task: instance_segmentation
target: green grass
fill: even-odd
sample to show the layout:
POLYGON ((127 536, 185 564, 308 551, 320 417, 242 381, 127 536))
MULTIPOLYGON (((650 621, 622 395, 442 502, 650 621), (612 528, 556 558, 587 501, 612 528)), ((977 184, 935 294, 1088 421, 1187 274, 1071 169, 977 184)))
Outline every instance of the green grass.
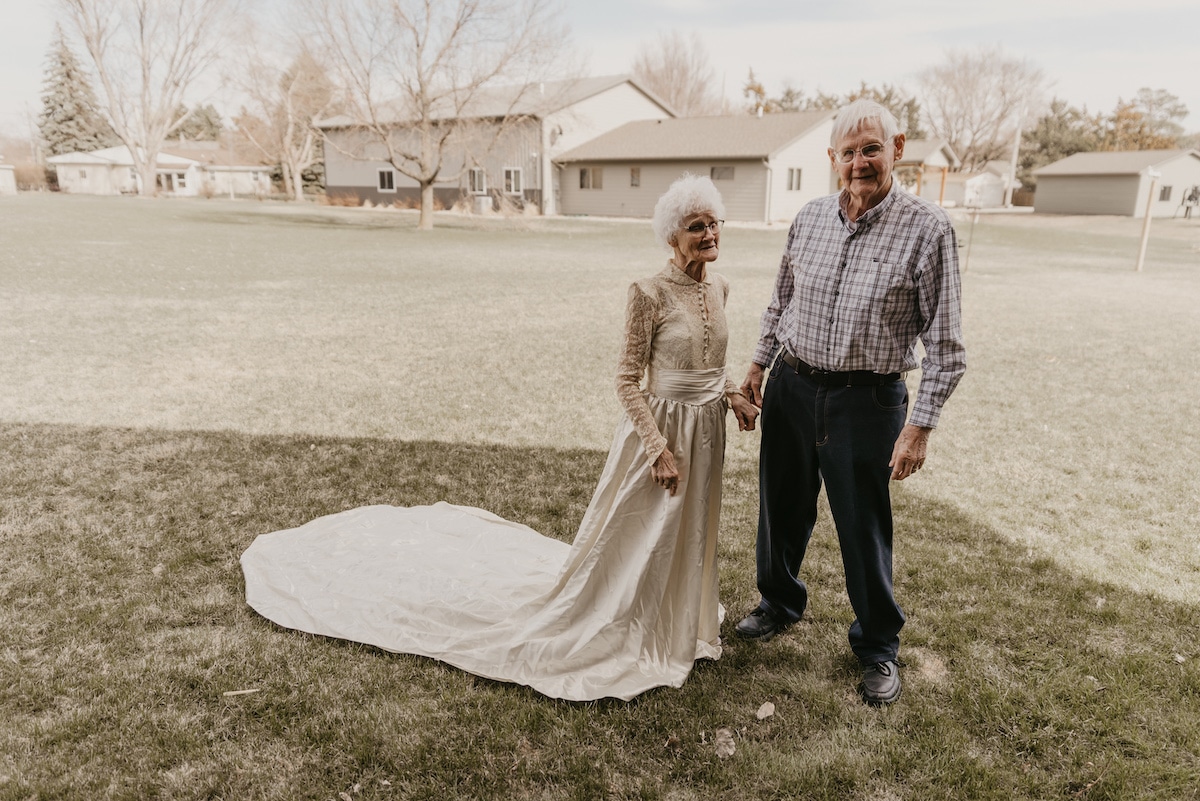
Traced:
MULTIPOLYGON (((454 502, 481 506, 569 541, 587 502, 618 414, 611 379, 627 282, 662 263, 645 224, 579 220, 485 221, 450 218, 430 235, 415 232, 415 215, 229 202, 163 202, 28 195, 0 200, 0 766, 0 799, 199 798, 860 799, 1200 798, 1200 568, 1196 378, 1200 373, 1200 223, 1156 220, 1144 274, 1135 274, 1137 220, 995 216, 977 222, 964 286, 970 369, 932 441, 928 469, 897 488, 897 591, 910 619, 903 638, 905 697, 889 710, 865 708, 853 692, 858 673, 844 638, 850 614, 831 526, 823 519, 804 569, 814 596, 807 621, 763 647, 729 637, 735 618, 754 602, 755 435, 731 434, 720 550, 727 650, 720 662, 700 664, 682 690, 655 690, 630 703, 565 704, 416 658, 278 629, 247 609, 237 559, 255 535, 358 504, 454 502), (735 731, 736 755, 720 761, 711 744, 718 727, 735 731), (777 714, 758 722, 754 710, 770 699, 777 714)), ((743 374, 783 241, 782 229, 727 228, 720 266, 732 282, 730 370, 743 374)))

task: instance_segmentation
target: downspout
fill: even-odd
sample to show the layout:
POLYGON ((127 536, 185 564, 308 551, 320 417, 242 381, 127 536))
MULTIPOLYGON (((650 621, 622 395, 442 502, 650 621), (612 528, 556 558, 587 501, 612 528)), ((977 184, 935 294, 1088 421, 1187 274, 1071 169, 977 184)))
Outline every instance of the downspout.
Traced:
POLYGON ((773 171, 768 158, 763 158, 762 163, 766 171, 766 185, 764 209, 764 222, 769 225, 771 221, 771 208, 772 186, 773 171))

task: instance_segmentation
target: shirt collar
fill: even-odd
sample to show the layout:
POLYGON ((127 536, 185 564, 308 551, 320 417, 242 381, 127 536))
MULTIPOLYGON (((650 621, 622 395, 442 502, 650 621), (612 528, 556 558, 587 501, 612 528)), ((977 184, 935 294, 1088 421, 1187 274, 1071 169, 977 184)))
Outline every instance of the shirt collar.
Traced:
POLYGON ((847 228, 852 232, 865 225, 869 225, 885 213, 894 202, 898 191, 902 191, 899 187, 899 183, 893 174, 890 190, 883 199, 875 206, 865 212, 855 221, 851 221, 844 211, 845 197, 845 190, 839 193, 837 209, 839 218, 847 228))
POLYGON ((682 285, 695 285, 698 283, 711 284, 711 275, 706 266, 703 281, 697 282, 676 266, 672 260, 668 259, 665 269, 659 274, 674 283, 682 285))

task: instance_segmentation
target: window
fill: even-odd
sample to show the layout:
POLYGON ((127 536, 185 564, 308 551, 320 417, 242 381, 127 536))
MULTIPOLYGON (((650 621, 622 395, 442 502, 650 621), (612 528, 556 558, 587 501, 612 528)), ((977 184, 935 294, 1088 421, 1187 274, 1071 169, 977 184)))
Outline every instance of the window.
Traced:
POLYGON ((630 187, 640 187, 640 167, 631 167, 630 172, 630 187))
POLYGON ((487 191, 486 172, 481 168, 471 168, 468 173, 469 191, 473 194, 485 194, 487 191))
POLYGON ((712 180, 734 180, 734 167, 730 166, 711 167, 710 176, 712 180))
POLYGON ((590 168, 580 168, 580 189, 603 189, 603 169, 598 167, 592 167, 590 168))
POLYGON ((380 169, 378 172, 378 189, 382 192, 395 192, 395 187, 394 179, 395 175, 394 170, 388 169, 380 169))
POLYGON ((787 191, 799 191, 801 187, 801 169, 797 168, 788 168, 787 187, 787 191))
POLYGON ((79 178, 82 180, 86 180, 87 176, 87 173, 86 169, 81 168, 79 171, 79 178))
POLYGON ((129 167, 129 176, 130 180, 136 182, 138 178, 138 173, 133 167, 129 167))
POLYGON ((176 191, 188 188, 187 185, 186 173, 176 173, 174 177, 174 188, 176 191))
POLYGON ((523 181, 522 170, 519 168, 506 168, 504 171, 504 191, 508 194, 521 194, 523 190, 523 181))
POLYGON ((1160 188, 1159 201, 1170 201, 1172 192, 1172 186, 1164 186, 1160 188))

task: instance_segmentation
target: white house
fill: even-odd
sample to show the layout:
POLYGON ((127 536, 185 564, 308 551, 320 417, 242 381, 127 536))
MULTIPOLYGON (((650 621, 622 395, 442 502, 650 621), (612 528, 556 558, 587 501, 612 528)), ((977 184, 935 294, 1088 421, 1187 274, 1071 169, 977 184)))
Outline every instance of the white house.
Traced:
POLYGON ((1182 149, 1078 153, 1034 171, 1038 185, 1034 197, 1034 210, 1039 213, 1100 214, 1145 217, 1149 203, 1151 217, 1183 216, 1187 212, 1189 195, 1200 192, 1200 151, 1182 149), (1151 176, 1152 171, 1159 175, 1156 179, 1151 176), (1153 181, 1154 193, 1150 196, 1153 181))
POLYGON ((910 191, 919 196, 942 205, 948 203, 946 194, 951 174, 959 168, 961 162, 946 140, 912 139, 906 141, 902 158, 895 163, 895 174, 910 191))
MULTIPOLYGON (((157 183, 160 192, 176 196, 248 194, 261 195, 270 192, 269 166, 231 163, 231 155, 215 142, 170 142, 160 151, 157 160, 157 183)), ((138 193, 140 181, 128 148, 122 145, 89 152, 73 152, 48 158, 47 162, 55 167, 60 191, 78 194, 114 195, 138 193)))
POLYGON ((15 178, 15 167, 12 165, 0 163, 0 195, 14 195, 18 192, 15 178))
POLYGON ((563 214, 651 217, 655 202, 671 183, 684 172, 710 176, 722 194, 729 220, 772 222, 792 219, 806 202, 836 190, 836 176, 827 153, 834 111, 657 119, 631 122, 559 155, 554 162, 561 174, 563 214))
MULTIPOLYGON (((442 175, 447 177, 433 185, 436 199, 447 207, 467 196, 476 196, 488 206, 502 197, 517 205, 533 205, 546 214, 558 213, 560 189, 552 162, 555 156, 631 120, 674 117, 673 109, 629 75, 617 75, 498 88, 484 93, 456 117, 477 123, 481 132, 474 145, 464 139, 444 153, 442 175), (503 131, 495 141, 494 132, 503 131)), ((326 191, 329 196, 349 196, 379 204, 418 202, 420 186, 384 160, 381 148, 356 132, 349 117, 337 117, 317 123, 329 140, 325 150, 326 191)))

